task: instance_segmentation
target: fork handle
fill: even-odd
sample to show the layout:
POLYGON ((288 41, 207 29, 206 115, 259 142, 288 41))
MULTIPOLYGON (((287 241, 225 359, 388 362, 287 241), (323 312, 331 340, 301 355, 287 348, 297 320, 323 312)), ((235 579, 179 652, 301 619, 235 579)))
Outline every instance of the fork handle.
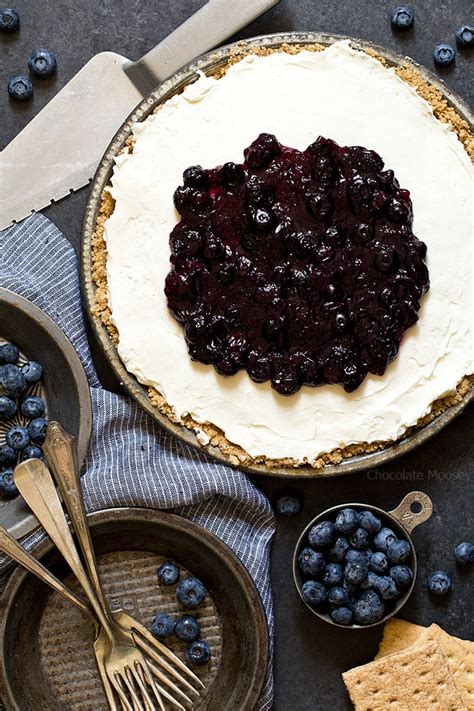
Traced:
POLYGON ((73 437, 66 432, 58 422, 52 421, 48 426, 46 439, 43 446, 44 451, 52 469, 54 477, 59 488, 77 538, 95 594, 98 599, 105 614, 111 619, 108 603, 104 594, 98 573, 96 560, 85 510, 77 464, 73 437))

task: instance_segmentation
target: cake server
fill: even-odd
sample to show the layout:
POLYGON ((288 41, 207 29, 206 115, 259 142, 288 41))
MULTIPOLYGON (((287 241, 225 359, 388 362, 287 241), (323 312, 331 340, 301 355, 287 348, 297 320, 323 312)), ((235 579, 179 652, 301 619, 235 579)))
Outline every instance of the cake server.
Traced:
POLYGON ((99 161, 116 131, 138 103, 152 92, 156 86, 194 58, 218 45, 276 4, 278 0, 209 0, 206 4, 165 39, 135 63, 114 52, 102 52, 92 58, 0 154, 0 229, 3 229, 87 184, 92 177, 99 161))

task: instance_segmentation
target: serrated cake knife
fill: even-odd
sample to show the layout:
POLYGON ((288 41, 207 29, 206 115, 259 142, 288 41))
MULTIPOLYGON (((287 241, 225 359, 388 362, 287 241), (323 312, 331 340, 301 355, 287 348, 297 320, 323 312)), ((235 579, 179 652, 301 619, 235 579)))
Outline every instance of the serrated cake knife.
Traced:
POLYGON ((0 231, 88 183, 114 134, 138 103, 161 82, 196 57, 217 46, 276 4, 279 0, 209 0, 206 4, 165 39, 135 63, 114 52, 102 52, 92 58, 0 154, 0 231))

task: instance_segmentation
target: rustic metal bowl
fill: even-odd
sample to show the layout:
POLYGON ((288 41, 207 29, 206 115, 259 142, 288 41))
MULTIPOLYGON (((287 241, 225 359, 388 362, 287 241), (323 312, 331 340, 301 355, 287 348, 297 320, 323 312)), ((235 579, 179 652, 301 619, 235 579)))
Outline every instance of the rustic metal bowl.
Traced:
POLYGON ((330 508, 319 514, 309 522, 298 539, 293 556, 293 576, 296 587, 303 602, 310 611, 326 622, 345 629, 364 629, 382 624, 398 613, 405 604, 413 591, 417 574, 417 560, 416 551, 410 534, 414 528, 429 519, 433 510, 432 500, 425 493, 418 491, 408 493, 396 509, 387 512, 378 507, 360 503, 345 503, 330 508), (347 626, 334 622, 329 614, 311 607, 303 597, 302 588, 304 581, 298 566, 298 556, 301 550, 307 545, 307 537, 310 530, 314 525, 323 520, 334 521, 338 511, 347 508, 358 510, 369 510, 380 518, 383 524, 393 529, 397 534, 399 538, 407 540, 411 549, 411 553, 407 563, 413 571, 413 577, 410 585, 392 608, 379 621, 369 625, 359 625, 355 624, 347 626))
MULTIPOLYGON (((355 48, 375 50, 391 66, 400 66, 406 62, 405 58, 375 44, 342 36, 312 32, 289 32, 262 36, 226 46, 202 56, 182 69, 160 85, 153 93, 139 104, 116 134, 101 161, 95 175, 86 207, 82 231, 81 261, 82 285, 86 309, 94 333, 115 374, 128 392, 141 406, 151 416, 169 431, 187 443, 205 450, 210 455, 223 463, 230 465, 229 458, 216 447, 200 445, 193 431, 173 422, 152 405, 145 387, 128 371, 118 356, 117 350, 105 327, 93 313, 96 289, 92 276, 92 237, 95 230, 102 194, 110 180, 115 159, 131 133, 132 124, 145 119, 159 106, 194 80, 198 70, 208 74, 214 74, 227 63, 232 53, 259 47, 279 48, 283 43, 302 46, 316 43, 327 45, 342 39, 349 39, 355 48)), ((367 469, 387 462, 411 450, 429 439, 455 418, 474 397, 474 389, 472 388, 461 402, 445 411, 435 419, 404 438, 377 451, 344 459, 338 464, 327 465, 321 470, 316 470, 310 466, 269 468, 264 464, 253 464, 242 467, 248 472, 281 477, 301 477, 310 478, 339 475, 367 469)), ((436 76, 424 68, 416 65, 426 80, 438 88, 449 103, 472 127, 473 119, 468 106, 436 76)))
MULTIPOLYGON (((42 311, 27 300, 17 294, 6 289, 0 288, 0 337, 8 341, 13 341, 27 357, 40 361, 44 371, 42 383, 49 419, 55 419, 63 423, 64 427, 76 438, 78 459, 80 466, 84 464, 88 449, 92 424, 92 408, 88 381, 80 360, 73 346, 59 327, 42 311)), ((30 512, 20 496, 10 499, 0 498, 0 523, 4 526, 17 538, 27 534, 39 525, 35 517, 30 512)))
MULTIPOLYGON (((193 522, 172 514, 139 508, 119 508, 97 512, 89 516, 93 541, 105 590, 113 609, 124 609, 148 626, 157 609, 180 615, 173 588, 160 588, 156 573, 157 566, 165 559, 171 559, 204 582, 209 595, 195 612, 201 625, 203 638, 209 642, 212 650, 211 664, 195 670, 207 687, 197 708, 210 711, 251 711, 259 698, 265 681, 269 658, 267 622, 260 597, 252 579, 244 566, 221 540, 193 522)), ((56 711, 67 708, 83 708, 105 711, 107 706, 93 654, 93 625, 78 610, 29 573, 18 567, 10 578, 0 598, 0 695, 9 711, 25 711, 29 709, 56 711)), ((76 591, 70 572, 56 548, 46 538, 33 552, 54 574, 76 591)), ((170 637, 167 644, 182 657, 186 644, 170 637)))

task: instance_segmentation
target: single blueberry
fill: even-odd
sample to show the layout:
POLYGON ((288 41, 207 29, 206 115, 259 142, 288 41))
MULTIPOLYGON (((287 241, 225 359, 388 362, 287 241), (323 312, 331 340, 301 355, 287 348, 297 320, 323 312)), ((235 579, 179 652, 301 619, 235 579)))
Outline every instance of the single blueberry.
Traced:
POLYGON ((320 521, 311 528, 308 534, 308 539, 311 546, 317 548, 323 548, 331 546, 335 542, 336 536, 336 532, 334 524, 329 521, 320 521))
POLYGON ((30 419, 42 417, 45 411, 45 405, 44 400, 40 397, 31 395, 24 398, 20 406, 20 412, 25 418, 30 419))
POLYGON ((387 552, 388 546, 396 540, 396 536, 392 529, 387 527, 383 527, 377 534, 374 539, 374 546, 376 549, 385 553, 387 552))
POLYGON ((16 364, 18 360, 19 356, 19 349, 16 345, 9 343, 4 344, 0 345, 0 364, 16 364))
POLYGON ((28 77, 21 75, 16 75, 9 80, 7 87, 8 93, 11 98, 18 101, 27 101, 33 96, 33 85, 31 81, 28 77))
POLYGON ((347 564, 344 570, 344 576, 346 581, 350 584, 355 585, 359 585, 367 578, 368 572, 368 565, 366 561, 362 561, 360 562, 351 562, 347 564))
POLYGON ((331 611, 331 617, 334 622, 341 625, 348 626, 352 625, 353 615, 352 610, 347 607, 338 607, 331 611))
POLYGON ((17 452, 11 447, 7 445, 2 445, 0 448, 0 467, 7 467, 14 466, 17 461, 17 452))
POLYGON ((413 9, 407 6, 399 6, 392 9, 390 13, 390 20, 392 27, 398 30, 406 30, 412 26, 414 22, 415 16, 413 9))
POLYGON ((40 363, 36 361, 29 361, 24 364, 21 368, 22 373, 28 386, 35 384, 41 380, 43 373, 43 369, 40 363))
POLYGON ((393 565, 400 564, 406 562, 409 558, 411 554, 411 548, 407 540, 396 540, 388 545, 387 552, 387 557, 389 562, 393 565))
POLYGON ((199 639, 201 630, 198 621, 192 615, 185 615, 176 622, 174 630, 176 636, 180 639, 187 642, 191 642, 199 639))
POLYGON ((427 581, 427 586, 430 593, 436 596, 446 596, 452 589, 452 577, 445 571, 439 570, 430 574, 427 581))
POLYGON ((399 595, 399 592, 396 586, 395 582, 393 578, 389 576, 378 576, 375 582, 375 588, 376 590, 384 600, 396 599, 399 595))
POLYGON ((358 524, 358 515, 356 511, 350 508, 346 508, 339 511, 336 517, 335 524, 334 523, 337 532, 342 534, 347 535, 353 532, 357 528, 358 524))
POLYGON ((152 623, 151 627, 151 631, 154 636, 158 639, 162 640, 167 638, 173 633, 175 625, 173 618, 170 614, 166 613, 161 613, 155 617, 152 623))
POLYGON ((314 580, 308 580, 303 584, 302 589, 303 599, 312 607, 319 608, 323 606, 327 597, 327 592, 324 585, 314 580))
POLYGON ((276 514, 290 517, 295 516, 300 513, 302 506, 301 500, 297 497, 293 495, 282 495, 276 500, 275 505, 275 510, 276 514))
POLYGON ((190 609, 194 609, 198 607, 204 599, 206 595, 206 590, 202 582, 196 578, 190 577, 179 582, 176 591, 176 597, 183 607, 190 609))
POLYGON ((368 566, 371 560, 372 554, 371 549, 361 550, 356 550, 350 547, 345 556, 345 560, 346 564, 354 562, 360 563, 364 563, 368 566))
POLYGON ((382 551, 377 551, 371 556, 370 563, 370 567, 372 571, 378 574, 385 574, 389 568, 389 564, 386 556, 382 551))
POLYGON ((325 566, 325 560, 324 556, 320 551, 316 551, 309 547, 305 547, 300 553, 298 557, 298 565, 302 574, 306 576, 317 577, 323 570, 325 566))
POLYGON ((398 588, 402 588, 406 587, 411 584, 413 578, 413 574, 411 568, 406 565, 397 565, 389 568, 389 575, 394 581, 398 588))
POLYGON ((459 46, 463 48, 470 48, 474 46, 474 25, 465 24, 467 25, 463 25, 457 29, 455 35, 456 41, 459 46))
POLYGON ((240 165, 232 162, 228 162, 223 165, 222 170, 221 177, 222 183, 226 188, 231 189, 236 187, 240 185, 245 177, 245 173, 243 167, 240 165))
POLYGON ((445 67, 450 65, 455 59, 455 52, 454 48, 450 45, 446 43, 440 43, 434 48, 433 54, 434 62, 439 66, 445 67))
POLYGON ((377 581, 379 576, 373 572, 369 570, 367 577, 360 584, 360 588, 363 590, 372 589, 376 589, 377 581))
POLYGON ((342 562, 349 548, 349 544, 348 540, 344 537, 339 536, 331 547, 328 552, 328 559, 333 562, 342 562))
POLYGON ((176 584, 179 578, 180 572, 179 567, 174 563, 170 561, 165 561, 158 567, 157 574, 159 581, 164 585, 170 586, 176 584))
POLYGON ((336 586, 331 588, 328 592, 327 599, 328 603, 331 608, 342 606, 345 606, 349 604, 349 595, 347 591, 344 587, 336 586))
POLYGON ((208 188, 208 177, 206 173, 203 169, 201 165, 196 165, 188 168, 184 171, 183 176, 184 185, 187 187, 190 187, 202 190, 208 188))
POLYGON ((357 528, 351 535, 349 539, 350 544, 352 548, 359 550, 365 549, 368 545, 369 541, 369 535, 365 529, 361 528, 357 528))
POLYGON ((16 414, 17 408, 15 401, 5 396, 0 396, 0 420, 9 421, 16 414))
POLYGON ((6 497, 10 497, 15 496, 19 493, 14 482, 13 471, 12 469, 6 469, 0 472, 0 494, 6 497))
POLYGON ((380 519, 376 516, 369 510, 363 510, 358 515, 358 522, 359 526, 365 530, 370 534, 373 535, 379 532, 381 528, 381 523, 380 519))
POLYGON ((17 366, 12 364, 7 364, 2 367, 1 374, 1 383, 3 386, 6 396, 15 399, 21 397, 27 388, 25 377, 17 366))
POLYGON ((362 592, 359 599, 355 602, 353 611, 355 622, 361 625, 367 625, 376 623, 384 616, 384 604, 376 592, 371 590, 367 590, 362 592))
POLYGON ((20 426, 13 427, 7 432, 6 437, 7 445, 16 451, 20 451, 24 449, 29 445, 30 441, 30 436, 27 428, 20 426))
POLYGON ((455 551, 455 559, 458 564, 464 566, 474 563, 474 545, 469 542, 461 542, 456 546, 455 551))
POLYGON ((47 422, 44 418, 40 417, 31 420, 28 426, 29 435, 32 441, 38 444, 42 444, 46 438, 47 426, 47 422))
POLYGON ((14 9, 10 8, 0 8, 0 32, 7 33, 12 33, 18 30, 20 23, 20 18, 18 14, 14 9))
POLYGON ((337 563, 329 563, 326 567, 323 574, 322 580, 324 585, 328 587, 338 586, 342 584, 343 578, 343 570, 341 565, 337 563))
POLYGON ((187 645, 185 654, 187 662, 195 666, 202 666, 208 663, 211 656, 211 652, 208 644, 202 640, 198 640, 191 642, 187 645))
POLYGON ((39 459, 43 459, 43 454, 41 448, 37 446, 33 445, 28 445, 25 449, 21 451, 20 456, 21 461, 25 461, 25 460, 34 458, 39 459))

